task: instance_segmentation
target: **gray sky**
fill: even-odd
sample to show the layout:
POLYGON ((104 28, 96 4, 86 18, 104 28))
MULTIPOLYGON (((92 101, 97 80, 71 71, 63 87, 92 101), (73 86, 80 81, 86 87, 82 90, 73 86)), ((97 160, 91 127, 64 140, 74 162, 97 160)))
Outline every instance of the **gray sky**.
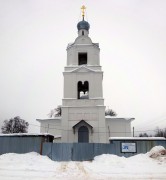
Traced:
MULTIPOLYGON (((158 126, 162 128, 166 127, 166 10, 166 0, 78 0, 0 0, 0 100, 0 125, 4 120, 18 115, 32 124, 39 125, 35 118, 46 118, 50 110, 61 104, 61 100, 63 96, 63 69, 66 64, 66 50, 67 44, 74 41, 77 36, 77 30, 76 26, 80 18, 80 7, 84 4, 87 8, 87 17, 90 24, 90 35, 92 41, 100 44, 101 52, 101 63, 104 73, 103 90, 104 92, 105 104, 117 112, 118 116, 125 117, 135 117, 136 119, 132 124, 136 131, 142 130, 150 130, 158 126)), ((39 128, 30 124, 29 132, 38 132, 39 128)))

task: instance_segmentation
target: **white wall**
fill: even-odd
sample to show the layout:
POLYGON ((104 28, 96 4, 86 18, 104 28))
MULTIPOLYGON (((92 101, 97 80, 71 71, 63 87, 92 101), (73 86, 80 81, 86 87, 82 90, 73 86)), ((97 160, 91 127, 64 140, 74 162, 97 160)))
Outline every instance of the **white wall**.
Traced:
POLYGON ((103 77, 103 73, 101 72, 96 72, 98 73, 92 72, 84 72, 78 73, 80 72, 77 72, 73 73, 64 73, 64 98, 73 98, 77 99, 77 85, 79 81, 86 82, 84 81, 88 81, 89 83, 89 98, 102 98, 103 96, 102 83, 103 77))
POLYGON ((43 133, 49 133, 55 136, 60 135, 61 135, 61 130, 62 128, 61 123, 61 119, 47 119, 43 120, 38 120, 41 124, 40 128, 40 132, 43 133))
POLYGON ((132 133, 131 135, 131 120, 127 120, 124 118, 106 118, 106 129, 108 133, 108 136, 111 137, 131 137, 132 133))

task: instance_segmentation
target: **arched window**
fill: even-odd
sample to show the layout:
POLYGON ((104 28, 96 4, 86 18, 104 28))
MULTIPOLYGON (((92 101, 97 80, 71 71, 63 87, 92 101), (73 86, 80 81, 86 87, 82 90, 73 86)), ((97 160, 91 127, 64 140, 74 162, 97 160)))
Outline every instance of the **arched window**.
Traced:
POLYGON ((84 35, 84 31, 82 31, 82 35, 84 35))
POLYGON ((89 85, 88 81, 85 81, 83 84, 80 80, 78 83, 77 91, 78 95, 78 99, 89 99, 89 85))

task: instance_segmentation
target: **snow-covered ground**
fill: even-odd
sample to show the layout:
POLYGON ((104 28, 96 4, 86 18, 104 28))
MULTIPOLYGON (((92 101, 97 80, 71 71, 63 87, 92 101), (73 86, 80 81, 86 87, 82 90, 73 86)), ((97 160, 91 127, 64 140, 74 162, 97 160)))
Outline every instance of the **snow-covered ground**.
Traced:
POLYGON ((87 179, 85 180, 92 179, 126 179, 143 179, 156 179, 154 180, 166 179, 166 150, 161 146, 156 146, 149 152, 145 154, 141 154, 128 158, 123 157, 119 157, 115 155, 104 154, 96 157, 92 162, 84 161, 86 162, 57 162, 50 160, 47 156, 42 156, 34 152, 25 154, 16 154, 12 153, 6 154, 0 156, 0 180, 45 180, 43 179, 52 180, 63 179, 65 180, 70 179, 74 180, 75 179, 87 179))

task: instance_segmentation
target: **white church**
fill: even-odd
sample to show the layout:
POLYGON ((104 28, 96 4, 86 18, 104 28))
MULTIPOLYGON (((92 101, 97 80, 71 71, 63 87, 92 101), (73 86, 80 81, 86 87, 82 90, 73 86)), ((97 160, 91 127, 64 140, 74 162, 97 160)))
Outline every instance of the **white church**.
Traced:
POLYGON ((120 118, 112 116, 105 116, 105 108, 103 94, 103 73, 102 68, 100 64, 100 49, 98 43, 93 43, 89 35, 89 31, 90 27, 89 23, 85 19, 85 6, 82 6, 82 20, 77 25, 78 35, 73 43, 68 44, 67 49, 67 64, 64 68, 63 77, 64 75, 64 86, 62 104, 62 113, 60 117, 58 117, 47 119, 37 119, 38 122, 40 122, 40 133, 49 133, 55 136, 55 142, 78 143, 76 142, 85 143, 109 143, 109 137, 131 137, 131 123, 134 118, 120 118))

